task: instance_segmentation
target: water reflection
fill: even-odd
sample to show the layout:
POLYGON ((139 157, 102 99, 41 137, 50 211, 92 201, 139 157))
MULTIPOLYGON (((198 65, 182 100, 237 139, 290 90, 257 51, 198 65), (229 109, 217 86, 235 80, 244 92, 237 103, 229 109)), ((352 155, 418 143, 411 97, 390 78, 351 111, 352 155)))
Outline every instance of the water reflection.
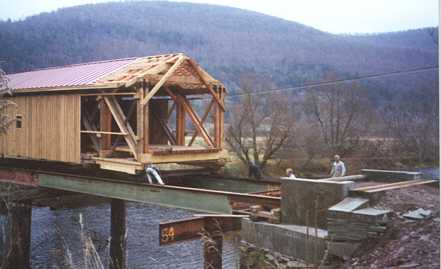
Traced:
MULTIPOLYGON (((108 203, 96 206, 76 209, 51 210, 47 208, 34 208, 32 218, 32 268, 65 268, 69 263, 76 268, 84 268, 84 258, 81 237, 81 229, 78 215, 82 214, 86 234, 91 238, 105 268, 108 268, 108 260, 110 225, 110 208, 108 203)), ((183 210, 136 203, 128 203, 128 254, 129 268, 143 268, 164 269, 168 268, 181 269, 203 268, 202 248, 200 240, 195 240, 167 246, 159 246, 158 229, 159 221, 178 219, 192 216, 191 212, 183 210)), ((238 248, 232 239, 224 240, 224 248, 223 252, 224 268, 235 269, 238 259, 238 248)))

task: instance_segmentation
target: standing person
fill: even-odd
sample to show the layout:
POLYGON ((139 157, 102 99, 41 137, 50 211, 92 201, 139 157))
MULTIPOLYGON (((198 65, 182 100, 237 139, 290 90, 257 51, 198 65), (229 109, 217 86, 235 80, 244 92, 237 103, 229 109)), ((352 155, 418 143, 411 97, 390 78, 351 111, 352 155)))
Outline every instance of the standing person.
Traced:
POLYGON ((346 172, 346 168, 344 162, 342 161, 341 160, 339 155, 335 155, 334 158, 334 162, 332 163, 332 167, 330 175, 332 177, 341 177, 345 176, 346 172))
POLYGON ((292 179, 296 179, 296 177, 294 173, 292 168, 287 168, 286 171, 286 177, 292 179))
POLYGON ((249 177, 254 177, 256 179, 261 179, 262 177, 262 172, 259 166, 257 165, 256 165, 254 161, 250 161, 248 169, 249 169, 249 177))
POLYGON ((151 184, 153 184, 153 179, 155 179, 157 183, 157 184, 164 185, 164 183, 162 179, 159 174, 159 169, 156 167, 150 164, 148 164, 145 169, 146 174, 148 182, 151 184))

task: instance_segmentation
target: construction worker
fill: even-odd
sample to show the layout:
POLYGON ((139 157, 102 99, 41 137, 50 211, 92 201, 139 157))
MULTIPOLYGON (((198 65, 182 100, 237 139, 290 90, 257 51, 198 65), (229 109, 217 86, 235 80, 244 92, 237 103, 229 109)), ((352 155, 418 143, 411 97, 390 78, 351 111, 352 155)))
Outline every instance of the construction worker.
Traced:
POLYGON ((296 177, 294 173, 292 168, 287 168, 286 171, 286 177, 292 179, 296 179, 296 177))
POLYGON ((153 184, 153 179, 156 180, 157 184, 164 185, 164 183, 162 179, 159 174, 159 169, 156 167, 150 164, 148 164, 145 169, 147 179, 149 183, 149 184, 153 184))
POLYGON ((344 162, 342 161, 341 160, 339 155, 335 155, 334 157, 334 161, 332 164, 330 175, 332 177, 341 177, 345 176, 346 172, 346 168, 344 162))

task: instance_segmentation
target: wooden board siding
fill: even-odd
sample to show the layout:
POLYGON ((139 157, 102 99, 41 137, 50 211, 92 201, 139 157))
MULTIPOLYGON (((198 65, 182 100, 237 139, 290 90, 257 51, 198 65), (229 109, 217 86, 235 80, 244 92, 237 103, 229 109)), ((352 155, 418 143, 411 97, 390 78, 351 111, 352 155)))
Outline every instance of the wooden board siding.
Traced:
POLYGON ((17 104, 17 108, 12 106, 8 108, 8 115, 14 118, 18 115, 22 115, 22 127, 17 129, 15 123, 10 126, 6 135, 0 135, 0 154, 7 157, 59 161, 75 163, 80 163, 80 95, 49 95, 47 96, 25 96, 8 98, 17 104))

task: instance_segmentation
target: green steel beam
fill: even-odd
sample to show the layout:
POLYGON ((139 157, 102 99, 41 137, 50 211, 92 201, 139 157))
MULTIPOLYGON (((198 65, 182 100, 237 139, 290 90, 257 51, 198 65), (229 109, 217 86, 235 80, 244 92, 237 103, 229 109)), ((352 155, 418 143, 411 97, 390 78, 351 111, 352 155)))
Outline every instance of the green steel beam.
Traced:
POLYGON ((37 180, 39 186, 49 188, 74 192, 138 202, 149 203, 169 207, 179 208, 203 212, 226 214, 232 214, 231 202, 249 202, 253 204, 260 204, 274 206, 280 206, 280 198, 229 192, 224 191, 197 189, 184 187, 155 185, 110 179, 104 179, 90 178, 82 176, 73 176, 50 174, 38 174, 37 180))
POLYGON ((280 183, 272 182, 266 182, 247 180, 241 179, 217 178, 213 176, 199 177, 201 176, 189 176, 188 179, 184 180, 183 183, 186 187, 217 190, 244 193, 252 193, 263 192, 278 189, 280 189, 280 183))

